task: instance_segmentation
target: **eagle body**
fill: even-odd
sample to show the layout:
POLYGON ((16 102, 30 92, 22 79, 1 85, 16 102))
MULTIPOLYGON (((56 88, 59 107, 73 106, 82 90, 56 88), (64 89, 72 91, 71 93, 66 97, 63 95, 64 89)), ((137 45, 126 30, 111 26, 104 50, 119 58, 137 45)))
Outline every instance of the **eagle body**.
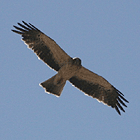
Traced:
POLYGON ((44 82, 43 81, 40 85, 44 88, 47 93, 50 93, 55 95, 59 97, 60 96, 66 82, 67 81, 68 81, 73 85, 83 92, 87 95, 92 97, 103 103, 116 109, 117 113, 121 115, 120 110, 124 112, 126 112, 125 111, 122 106, 127 107, 125 103, 129 103, 128 102, 123 96, 125 96, 105 79, 97 74, 87 69, 83 66, 81 64, 81 59, 77 58, 71 58, 55 41, 46 35, 33 25, 29 23, 28 25, 27 23, 23 21, 22 20, 23 24, 19 23, 17 24, 21 27, 14 26, 15 30, 11 30, 14 32, 21 35, 23 40, 28 47, 30 49, 34 51, 34 52, 38 57, 40 59, 51 68, 58 72, 57 73, 57 74, 52 77, 44 82))
POLYGON ((68 80, 72 77, 77 74, 79 70, 82 66, 81 64, 81 60, 78 58, 76 58, 72 59, 74 58, 71 59, 66 63, 62 66, 58 72, 59 77, 61 77, 65 80, 68 80))
POLYGON ((60 95, 67 80, 68 80, 78 73, 79 69, 82 67, 81 64, 81 60, 78 58, 70 58, 67 63, 64 64, 60 69, 57 74, 48 80, 40 84, 45 90, 46 92, 51 93, 57 96, 61 96, 60 95))

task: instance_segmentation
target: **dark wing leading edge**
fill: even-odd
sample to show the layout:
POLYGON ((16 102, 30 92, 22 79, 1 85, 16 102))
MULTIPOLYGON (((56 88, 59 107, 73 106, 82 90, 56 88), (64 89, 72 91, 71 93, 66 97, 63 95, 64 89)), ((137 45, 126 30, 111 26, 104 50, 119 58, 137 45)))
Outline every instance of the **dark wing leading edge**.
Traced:
POLYGON ((67 62, 70 58, 70 56, 65 53, 56 43, 56 42, 49 37, 47 36, 34 26, 31 24, 30 23, 28 24, 22 20, 23 24, 18 23, 18 25, 21 27, 13 26, 18 30, 12 30, 12 31, 21 35, 22 35, 22 39, 28 46, 31 49, 37 54, 37 56, 47 64, 53 69, 57 71, 60 69, 63 64, 67 62))
POLYGON ((122 105, 126 107, 127 107, 124 102, 124 101, 128 103, 128 101, 123 97, 124 95, 118 90, 114 87, 106 80, 102 77, 94 73, 83 67, 77 72, 76 76, 72 77, 69 81, 76 87, 82 91, 86 94, 95 98, 99 101, 102 102, 107 105, 113 107, 111 108, 115 108, 117 112, 121 115, 120 111, 121 109, 124 113, 125 111, 122 106, 122 105))

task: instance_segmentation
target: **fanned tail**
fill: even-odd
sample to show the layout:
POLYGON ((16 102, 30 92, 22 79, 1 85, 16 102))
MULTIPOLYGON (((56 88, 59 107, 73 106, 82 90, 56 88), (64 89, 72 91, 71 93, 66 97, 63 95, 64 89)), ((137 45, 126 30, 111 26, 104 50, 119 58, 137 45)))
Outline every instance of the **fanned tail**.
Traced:
POLYGON ((56 75, 51 78, 41 83, 40 82, 40 86, 42 86, 48 94, 49 93, 56 95, 54 96, 60 96, 66 82, 65 80, 65 82, 56 84, 55 81, 56 75))

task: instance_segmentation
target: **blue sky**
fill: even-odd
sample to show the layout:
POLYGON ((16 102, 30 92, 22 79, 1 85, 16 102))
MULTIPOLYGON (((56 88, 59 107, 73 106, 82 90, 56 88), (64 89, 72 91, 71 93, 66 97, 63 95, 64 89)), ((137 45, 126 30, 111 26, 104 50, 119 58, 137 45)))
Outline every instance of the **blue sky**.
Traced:
POLYGON ((27 0, 21 1, 11 0, 10 2, 7 0, 0 0, 0 6, 1 12, 0 17, 1 21, 0 32, 1 30, 0 39, 1 39, 0 44, 1 51, 0 52, 0 107, 0 140, 13 140, 17 139, 24 140, 50 140, 88 140, 107 140, 111 139, 115 140, 122 139, 132 140, 133 139, 137 140, 140 136, 140 108, 140 49, 140 1, 120 0, 115 1, 107 0, 73 0, 69 1, 63 0, 58 1, 54 0, 49 1, 43 0, 27 0), (82 61, 82 65, 105 78, 125 95, 125 98, 129 100, 128 108, 125 108, 126 112, 119 116, 114 109, 106 106, 94 99, 85 95, 80 91, 75 88, 68 82, 66 84, 60 98, 45 93, 43 88, 41 88, 38 84, 53 76, 56 72, 52 70, 41 61, 37 59, 36 55, 22 42, 20 36, 11 32, 13 25, 17 25, 17 22, 21 22, 23 20, 31 23, 34 25, 57 42, 71 57, 79 57, 82 61))

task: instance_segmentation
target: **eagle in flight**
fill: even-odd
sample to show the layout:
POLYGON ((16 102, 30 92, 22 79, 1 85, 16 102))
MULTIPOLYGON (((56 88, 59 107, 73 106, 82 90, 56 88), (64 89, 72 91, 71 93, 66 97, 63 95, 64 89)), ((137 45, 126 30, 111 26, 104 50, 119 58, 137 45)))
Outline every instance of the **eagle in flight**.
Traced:
POLYGON ((123 97, 124 95, 123 94, 107 81, 107 80, 100 76, 87 69, 81 65, 81 59, 77 58, 73 58, 71 57, 62 49, 60 47, 55 41, 46 35, 33 25, 29 23, 28 25, 27 23, 23 21, 22 20, 23 24, 19 23, 17 24, 21 27, 14 26, 15 30, 11 30, 14 32, 21 35, 23 40, 28 47, 34 51, 38 57, 40 59, 53 69, 57 71, 58 73, 51 78, 45 81, 40 84, 45 90, 48 93, 55 94, 53 95, 60 96, 65 84, 67 80, 73 85, 85 93, 85 94, 97 99, 98 101, 103 103, 116 109, 117 113, 121 115, 120 110, 125 111, 122 106, 123 106, 127 107, 125 103, 123 102, 129 102, 123 97))

